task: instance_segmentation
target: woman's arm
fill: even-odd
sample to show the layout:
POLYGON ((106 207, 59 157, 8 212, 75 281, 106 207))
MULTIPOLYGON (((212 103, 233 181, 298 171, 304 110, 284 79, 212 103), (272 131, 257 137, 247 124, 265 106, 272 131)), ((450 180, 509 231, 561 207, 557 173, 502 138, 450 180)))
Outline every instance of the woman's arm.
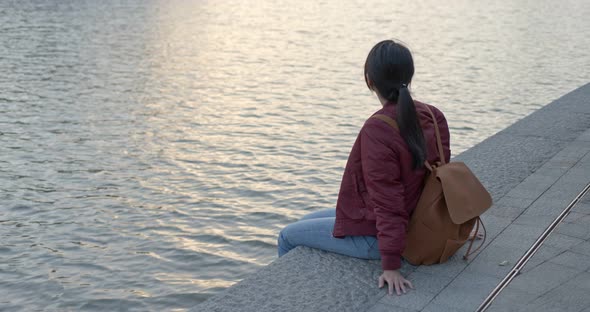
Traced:
POLYGON ((361 157, 364 179, 368 194, 368 204, 376 216, 377 236, 382 263, 383 273, 379 278, 379 288, 384 287, 384 282, 388 282, 389 294, 392 295, 394 287, 398 295, 406 292, 405 285, 413 287, 398 271, 401 266, 401 255, 405 246, 406 232, 409 216, 404 206, 404 187, 401 182, 399 160, 397 152, 386 145, 387 136, 383 135, 389 133, 389 141, 393 134, 389 128, 379 130, 380 125, 373 124, 368 122, 361 131, 361 157))
POLYGON ((367 204, 374 212, 376 216, 377 235, 383 270, 395 270, 401 267, 401 255, 405 246, 405 235, 409 217, 408 213, 404 207, 404 187, 401 181, 401 175, 398 154, 386 144, 386 140, 391 140, 391 136, 395 135, 391 129, 378 129, 382 126, 389 127, 384 123, 382 125, 369 121, 361 130, 360 140, 361 144, 361 157, 364 181, 369 195, 367 204))

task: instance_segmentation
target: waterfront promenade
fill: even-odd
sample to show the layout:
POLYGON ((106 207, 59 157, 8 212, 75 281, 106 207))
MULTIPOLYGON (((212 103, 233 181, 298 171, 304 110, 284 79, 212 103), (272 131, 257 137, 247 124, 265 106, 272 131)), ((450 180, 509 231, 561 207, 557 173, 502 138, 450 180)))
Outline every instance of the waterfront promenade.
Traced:
MULTIPOLYGON (((194 307, 195 311, 474 311, 547 227, 590 181, 590 84, 586 84, 544 107, 456 157, 453 160, 466 162, 488 189, 494 198, 494 205, 482 217, 487 229, 487 239, 485 247, 468 261, 460 259, 465 247, 445 264, 415 267, 404 263, 402 271, 417 288, 402 296, 387 296, 385 289, 377 289, 377 279, 381 271, 380 262, 355 259, 308 248, 298 248, 225 291, 194 307)), ((590 254, 590 194, 579 202, 522 271, 494 301, 488 311, 590 311, 590 254)))

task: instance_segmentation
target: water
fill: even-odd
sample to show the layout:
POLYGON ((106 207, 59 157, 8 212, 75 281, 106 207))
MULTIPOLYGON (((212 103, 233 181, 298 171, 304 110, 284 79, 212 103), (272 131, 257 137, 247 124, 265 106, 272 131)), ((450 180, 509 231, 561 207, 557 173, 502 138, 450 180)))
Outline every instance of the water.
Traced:
POLYGON ((181 310, 193 306, 247 276, 275 258, 276 235, 283 226, 316 209, 333 207, 347 154, 364 119, 380 106, 364 85, 362 67, 368 50, 379 40, 396 36, 412 48, 417 69, 412 89, 416 98, 434 104, 446 113, 451 129, 453 154, 457 154, 567 92, 590 81, 589 1, 497 1, 486 5, 471 1, 299 1, 297 5, 282 1, 131 1, 4 1, 0 3, 0 200, 0 310, 181 310))

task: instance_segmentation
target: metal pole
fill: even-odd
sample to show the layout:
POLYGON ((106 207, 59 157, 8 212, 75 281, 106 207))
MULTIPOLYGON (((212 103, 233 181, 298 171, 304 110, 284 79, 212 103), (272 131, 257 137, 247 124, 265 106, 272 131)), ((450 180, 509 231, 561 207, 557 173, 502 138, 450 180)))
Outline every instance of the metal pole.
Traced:
POLYGON ((536 253, 543 243, 554 230, 561 221, 568 215, 570 211, 578 202, 590 189, 590 182, 560 214, 545 230, 541 235, 519 260, 512 269, 505 277, 487 297, 481 304, 475 312, 482 312, 486 310, 503 289, 507 287, 510 282, 519 274, 521 270, 535 253, 536 253))

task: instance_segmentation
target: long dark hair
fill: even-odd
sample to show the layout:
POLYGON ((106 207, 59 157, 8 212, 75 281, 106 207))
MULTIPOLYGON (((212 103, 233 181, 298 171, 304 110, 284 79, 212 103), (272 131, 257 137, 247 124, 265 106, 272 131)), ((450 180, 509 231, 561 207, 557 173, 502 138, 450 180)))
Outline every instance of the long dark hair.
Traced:
POLYGON ((376 91, 389 102, 396 103, 397 114, 396 118, 399 128, 400 134, 408 146, 413 158, 413 169, 421 169, 426 158, 426 149, 424 136, 419 123, 414 102, 410 94, 408 87, 411 82, 414 72, 413 58, 408 48, 401 44, 390 40, 386 40, 380 42, 373 47, 367 57, 364 70, 366 83, 369 89, 376 91))

